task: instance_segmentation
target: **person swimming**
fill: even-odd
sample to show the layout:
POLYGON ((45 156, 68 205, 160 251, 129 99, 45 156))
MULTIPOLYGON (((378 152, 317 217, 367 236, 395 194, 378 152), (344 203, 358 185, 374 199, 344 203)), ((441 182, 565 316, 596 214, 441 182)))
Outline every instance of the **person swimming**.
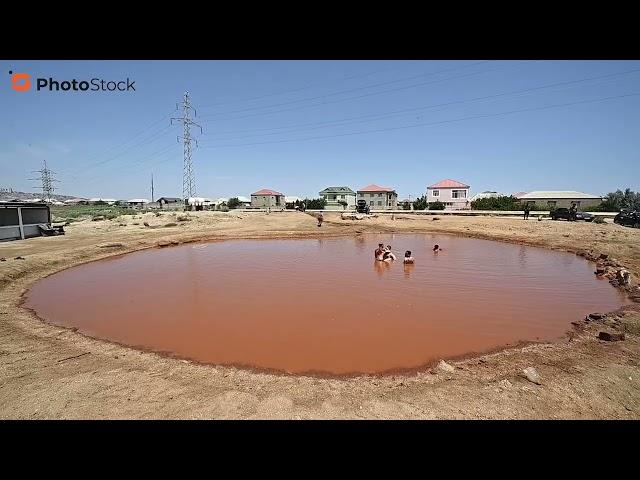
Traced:
POLYGON ((384 261, 387 261, 396 260, 396 256, 392 253, 391 246, 392 245, 387 245, 386 249, 384 249, 383 258, 384 261))
POLYGON ((433 252, 436 253, 443 250, 442 247, 441 249, 437 243, 433 248, 433 252))
POLYGON ((380 243, 379 243, 377 248, 374 253, 374 258, 378 261, 383 261, 385 249, 384 248, 384 244, 380 243))
POLYGON ((411 255, 411 251, 407 250, 405 253, 404 259, 403 262, 405 264, 413 264, 415 260, 414 259, 411 255))

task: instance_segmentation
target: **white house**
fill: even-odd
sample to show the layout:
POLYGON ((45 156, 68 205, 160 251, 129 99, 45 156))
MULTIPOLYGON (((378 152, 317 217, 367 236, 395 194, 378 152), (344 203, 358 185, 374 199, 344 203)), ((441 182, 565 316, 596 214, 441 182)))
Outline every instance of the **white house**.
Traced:
POLYGON ((245 208, 251 204, 251 200, 248 198, 244 196, 237 196, 236 198, 240 201, 241 205, 240 208, 245 208))
POLYGON ((481 193, 478 193, 470 197, 470 202, 486 198, 495 198, 500 197, 505 195, 501 193, 492 191, 485 191, 481 193))
POLYGON ((438 201, 444 203, 445 209, 450 210, 470 209, 470 186, 454 180, 446 179, 427 187, 427 202, 430 203, 438 201))
POLYGON ((147 199, 141 198, 134 198, 136 199, 131 199, 127 201, 128 206, 135 208, 142 208, 151 202, 147 199))
POLYGON ((88 201, 89 204, 105 203, 109 205, 113 205, 115 204, 117 200, 116 199, 108 198, 101 198, 95 197, 97 198, 90 198, 88 201))
POLYGON ((326 200, 325 210, 354 210, 356 206, 356 192, 346 186, 341 186, 337 187, 328 187, 318 193, 319 195, 326 200))

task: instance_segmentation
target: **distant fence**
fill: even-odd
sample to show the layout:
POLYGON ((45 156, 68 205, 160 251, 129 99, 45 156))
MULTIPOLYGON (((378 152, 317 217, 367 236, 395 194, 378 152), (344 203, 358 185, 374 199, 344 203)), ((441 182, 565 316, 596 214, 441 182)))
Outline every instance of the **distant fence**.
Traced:
MULTIPOLYGON (((503 216, 507 217, 524 215, 524 211, 500 211, 478 210, 370 210, 370 214, 384 214, 388 215, 392 214, 401 215, 432 215, 471 216, 503 216)), ((305 213, 318 213, 329 214, 354 213, 354 210, 347 210, 343 211, 333 210, 306 209, 305 213)), ((620 212, 586 212, 598 217, 609 218, 613 218, 620 212)), ((550 216, 550 211, 531 211, 529 217, 544 216, 550 216)), ((251 212, 266 212, 266 209, 237 209, 234 211, 251 212)), ((286 209, 282 212, 300 213, 295 209, 286 209)), ((272 209, 271 212, 280 212, 281 210, 272 209)))

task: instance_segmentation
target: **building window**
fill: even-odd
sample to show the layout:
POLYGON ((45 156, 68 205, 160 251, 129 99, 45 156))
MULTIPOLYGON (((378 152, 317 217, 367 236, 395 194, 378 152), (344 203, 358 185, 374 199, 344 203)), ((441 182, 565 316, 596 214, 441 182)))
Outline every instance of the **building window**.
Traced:
POLYGON ((466 190, 452 190, 452 198, 456 199, 459 198, 466 198, 466 190))
POLYGON ((345 195, 340 195, 340 199, 345 199, 345 195))
POLYGON ((370 206, 374 206, 374 201, 371 200, 370 202, 370 206))
POLYGON ((336 195, 329 195, 329 200, 336 200, 337 196, 336 198, 336 195))
POLYGON ((378 206, 382 206, 382 201, 378 201, 378 206))
POLYGON ((439 197, 439 190, 433 190, 432 192, 432 196, 435 197, 439 197))

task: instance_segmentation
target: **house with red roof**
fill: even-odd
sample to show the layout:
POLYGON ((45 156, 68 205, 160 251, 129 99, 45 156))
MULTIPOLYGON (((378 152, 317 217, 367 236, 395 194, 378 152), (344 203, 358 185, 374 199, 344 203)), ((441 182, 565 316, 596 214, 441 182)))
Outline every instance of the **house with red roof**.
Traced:
POLYGON ((397 209, 397 192, 393 189, 372 184, 357 190, 357 199, 359 204, 361 200, 364 200, 371 210, 393 210, 397 209))
POLYGON ((251 194, 251 206, 255 208, 260 208, 285 209, 285 195, 279 192, 269 189, 263 189, 251 194))
POLYGON ((445 204, 445 209, 450 210, 470 209, 470 202, 469 198, 470 186, 459 181, 446 179, 427 187, 427 202, 430 203, 439 201, 445 204))

